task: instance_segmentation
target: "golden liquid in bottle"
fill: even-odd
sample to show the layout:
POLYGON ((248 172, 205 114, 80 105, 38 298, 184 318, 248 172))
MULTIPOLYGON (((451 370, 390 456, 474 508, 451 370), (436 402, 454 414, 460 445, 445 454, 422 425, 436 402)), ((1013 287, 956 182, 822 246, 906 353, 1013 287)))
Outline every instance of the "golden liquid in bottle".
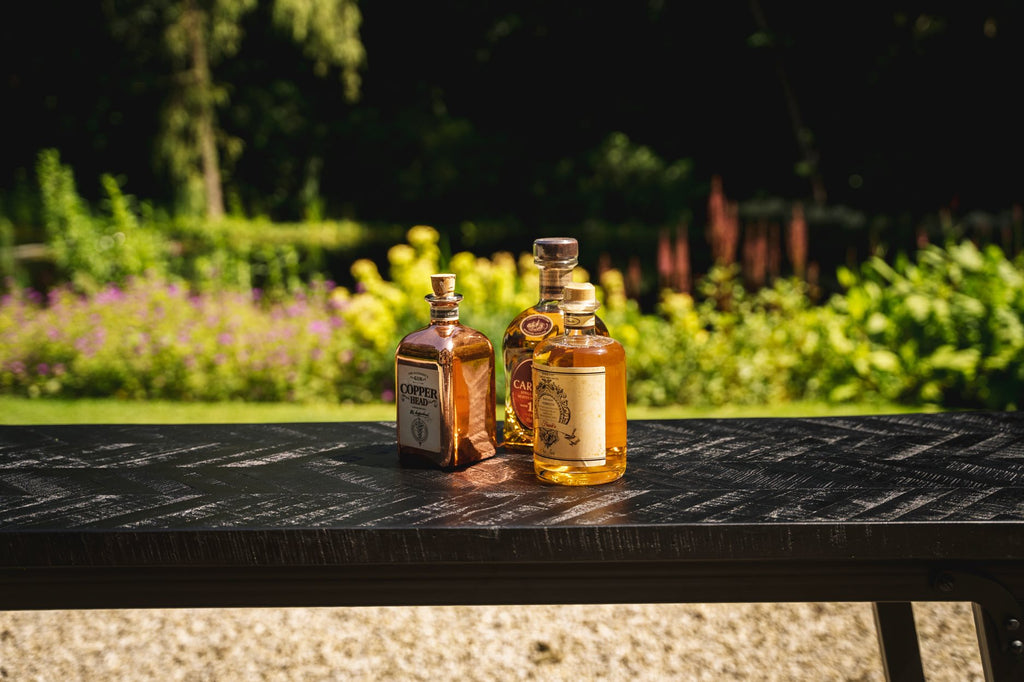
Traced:
MULTIPOLYGON (((557 306, 557 300, 541 302, 523 311, 508 325, 503 340, 503 360, 506 380, 505 399, 504 444, 507 450, 531 451, 533 445, 532 388, 524 385, 515 385, 519 382, 532 381, 531 363, 534 349, 541 341, 562 331, 562 314, 557 306), (541 336, 527 335, 522 328, 524 320, 531 318, 536 321, 537 316, 543 316, 550 321, 549 329, 541 336)), ((543 322, 536 326, 543 328, 543 322)))
POLYGON ((626 362, 624 348, 612 338, 590 334, 576 334, 572 330, 568 335, 562 335, 548 340, 538 346, 534 358, 534 364, 561 367, 605 367, 606 458, 604 464, 599 466, 557 465, 534 458, 535 472, 540 479, 564 485, 590 485, 610 482, 620 478, 625 473, 627 450, 626 385, 626 362))
MULTIPOLYGON (((506 382, 505 395, 504 445, 506 449, 530 452, 533 446, 533 414, 532 389, 525 387, 515 387, 515 381, 532 381, 531 367, 534 350, 538 344, 563 332, 563 316, 558 307, 559 299, 543 300, 521 312, 507 327, 502 344, 506 382), (535 322, 538 315, 550 320, 550 328, 541 335, 529 335, 522 329, 524 320, 533 318, 535 322)), ((607 336, 609 332, 604 322, 597 317, 596 326, 598 335, 607 336)), ((544 324, 538 324, 542 329, 544 324)))

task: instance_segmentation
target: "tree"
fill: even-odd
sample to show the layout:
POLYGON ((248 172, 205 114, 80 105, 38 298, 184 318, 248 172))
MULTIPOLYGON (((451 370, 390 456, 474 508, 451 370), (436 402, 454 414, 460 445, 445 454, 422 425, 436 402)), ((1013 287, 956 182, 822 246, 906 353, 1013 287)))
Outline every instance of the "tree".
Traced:
MULTIPOLYGON (((228 89, 214 79, 213 66, 237 54, 244 35, 242 19, 256 7, 256 0, 137 0, 126 2, 110 0, 107 7, 115 23, 115 32, 139 46, 148 27, 162 30, 161 42, 171 60, 173 72, 163 113, 158 152, 172 176, 181 185, 187 205, 194 209, 204 206, 208 218, 217 219, 225 215, 221 171, 222 155, 235 158, 242 152, 242 142, 218 128, 216 111, 229 103, 228 89)), ((275 0, 272 15, 275 24, 303 46, 305 55, 313 61, 315 73, 325 77, 333 67, 339 67, 346 100, 358 101, 361 86, 359 70, 365 62, 365 52, 359 36, 361 16, 356 0, 275 0)))

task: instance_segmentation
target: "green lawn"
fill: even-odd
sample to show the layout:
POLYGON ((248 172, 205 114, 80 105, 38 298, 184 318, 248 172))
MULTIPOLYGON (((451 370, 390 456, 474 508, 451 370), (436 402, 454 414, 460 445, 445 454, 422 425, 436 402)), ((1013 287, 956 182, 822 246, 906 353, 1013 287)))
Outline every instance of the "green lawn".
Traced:
MULTIPOLYGON (((55 400, 20 398, 0 395, 0 424, 54 424, 123 423, 266 423, 324 421, 392 421, 395 417, 395 405, 382 403, 353 405, 221 402, 217 403, 189 403, 160 401, 138 402, 103 399, 55 400)), ((871 404, 787 403, 773 406, 731 406, 719 408, 693 408, 676 406, 661 408, 633 407, 629 409, 629 419, 665 419, 707 417, 781 417, 873 414, 926 411, 919 407, 871 404)), ((503 406, 498 406, 499 419, 503 419, 503 406)))

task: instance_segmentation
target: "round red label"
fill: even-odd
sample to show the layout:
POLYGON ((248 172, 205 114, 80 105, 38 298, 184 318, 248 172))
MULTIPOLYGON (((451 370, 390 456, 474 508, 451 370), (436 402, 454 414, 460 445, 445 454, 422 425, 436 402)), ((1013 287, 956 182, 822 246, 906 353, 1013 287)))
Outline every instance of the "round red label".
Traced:
POLYGON ((550 332, 554 325, 553 321, 549 317, 539 314, 535 314, 527 317, 520 322, 520 329, 525 335, 533 337, 541 337, 550 332))
POLYGON ((532 359, 526 359, 517 365, 511 374, 511 399, 514 412, 522 426, 527 429, 533 429, 533 396, 532 373, 532 359))

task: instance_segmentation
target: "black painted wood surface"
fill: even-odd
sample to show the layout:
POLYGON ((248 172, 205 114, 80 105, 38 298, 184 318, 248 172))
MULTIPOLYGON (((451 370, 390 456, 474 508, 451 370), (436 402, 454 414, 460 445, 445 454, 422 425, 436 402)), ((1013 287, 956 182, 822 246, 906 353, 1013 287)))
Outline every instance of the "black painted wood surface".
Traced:
POLYGON ((508 452, 455 473, 398 467, 393 422, 253 425, 0 426, 0 567, 322 567, 379 564, 689 561, 1020 561, 1024 556, 1024 413, 954 413, 837 418, 636 421, 629 423, 629 465, 623 480, 602 486, 569 489, 536 481, 529 456, 508 452))
POLYGON ((394 423, 162 426, 0 426, 0 609, 250 606, 314 606, 761 601, 874 601, 887 679, 919 679, 920 664, 909 601, 974 601, 986 680, 1024 680, 1024 648, 1018 631, 1024 619, 1024 418, 1018 413, 959 413, 845 418, 693 420, 630 422, 627 476, 615 483, 589 488, 550 487, 535 480, 529 455, 505 453, 455 473, 398 467, 394 423))

